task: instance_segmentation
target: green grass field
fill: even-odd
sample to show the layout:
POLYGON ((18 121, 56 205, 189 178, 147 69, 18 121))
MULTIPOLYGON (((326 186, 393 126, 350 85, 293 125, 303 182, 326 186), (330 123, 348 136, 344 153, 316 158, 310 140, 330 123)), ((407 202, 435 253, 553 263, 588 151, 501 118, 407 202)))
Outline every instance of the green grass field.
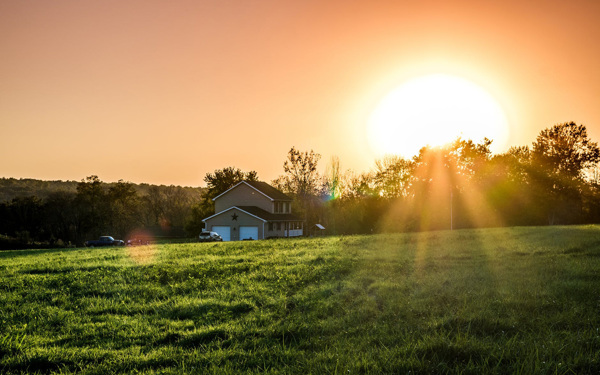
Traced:
POLYGON ((74 373, 97 374, 122 373, 198 373, 375 374, 465 373, 575 374, 600 373, 600 226, 575 226, 571 227, 509 228, 402 234, 208 244, 177 244, 132 248, 45 250, 0 252, 0 373, 74 373))

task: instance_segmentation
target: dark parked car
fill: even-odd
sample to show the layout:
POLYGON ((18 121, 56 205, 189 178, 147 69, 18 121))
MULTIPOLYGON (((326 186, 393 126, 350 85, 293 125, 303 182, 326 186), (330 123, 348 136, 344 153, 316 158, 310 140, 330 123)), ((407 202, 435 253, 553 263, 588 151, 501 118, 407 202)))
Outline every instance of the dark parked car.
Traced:
POLYGON ((115 240, 113 237, 109 236, 102 236, 97 240, 93 240, 87 241, 83 244, 87 247, 91 247, 112 246, 124 246, 124 241, 120 240, 115 240))
POLYGON ((199 236, 199 242, 204 242, 223 241, 222 237, 217 233, 212 231, 202 231, 199 236))

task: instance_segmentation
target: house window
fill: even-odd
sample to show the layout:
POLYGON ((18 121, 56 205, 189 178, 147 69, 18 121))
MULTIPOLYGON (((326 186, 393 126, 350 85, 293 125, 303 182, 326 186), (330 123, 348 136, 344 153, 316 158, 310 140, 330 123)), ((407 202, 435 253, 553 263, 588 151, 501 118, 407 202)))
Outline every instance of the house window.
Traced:
POLYGON ((277 222, 277 230, 281 230, 281 222, 277 222))
POLYGON ((267 230, 272 231, 273 231, 274 227, 273 229, 274 226, 272 222, 269 222, 269 229, 267 230))

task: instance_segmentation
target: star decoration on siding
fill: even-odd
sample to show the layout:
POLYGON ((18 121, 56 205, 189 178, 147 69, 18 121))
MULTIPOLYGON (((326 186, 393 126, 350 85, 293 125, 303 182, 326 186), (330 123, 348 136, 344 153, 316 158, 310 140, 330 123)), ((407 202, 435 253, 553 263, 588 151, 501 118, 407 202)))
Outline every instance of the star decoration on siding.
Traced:
POLYGON ((237 221, 238 217, 239 216, 235 213, 230 217, 232 217, 232 221, 237 221))

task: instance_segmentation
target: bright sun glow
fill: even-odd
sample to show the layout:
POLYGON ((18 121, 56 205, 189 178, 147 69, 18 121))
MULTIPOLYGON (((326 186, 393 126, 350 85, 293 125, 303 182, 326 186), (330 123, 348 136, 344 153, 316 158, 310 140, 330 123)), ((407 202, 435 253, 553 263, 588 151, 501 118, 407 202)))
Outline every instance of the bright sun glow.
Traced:
POLYGON ((411 79, 391 92, 381 100, 369 118, 368 132, 371 148, 378 154, 397 154, 409 157, 417 154, 420 148, 427 145, 438 146, 452 141, 458 137, 479 142, 485 137, 493 140, 493 150, 506 145, 508 134, 508 122, 504 112, 496 100, 486 91, 472 82, 453 76, 437 74, 411 79))

